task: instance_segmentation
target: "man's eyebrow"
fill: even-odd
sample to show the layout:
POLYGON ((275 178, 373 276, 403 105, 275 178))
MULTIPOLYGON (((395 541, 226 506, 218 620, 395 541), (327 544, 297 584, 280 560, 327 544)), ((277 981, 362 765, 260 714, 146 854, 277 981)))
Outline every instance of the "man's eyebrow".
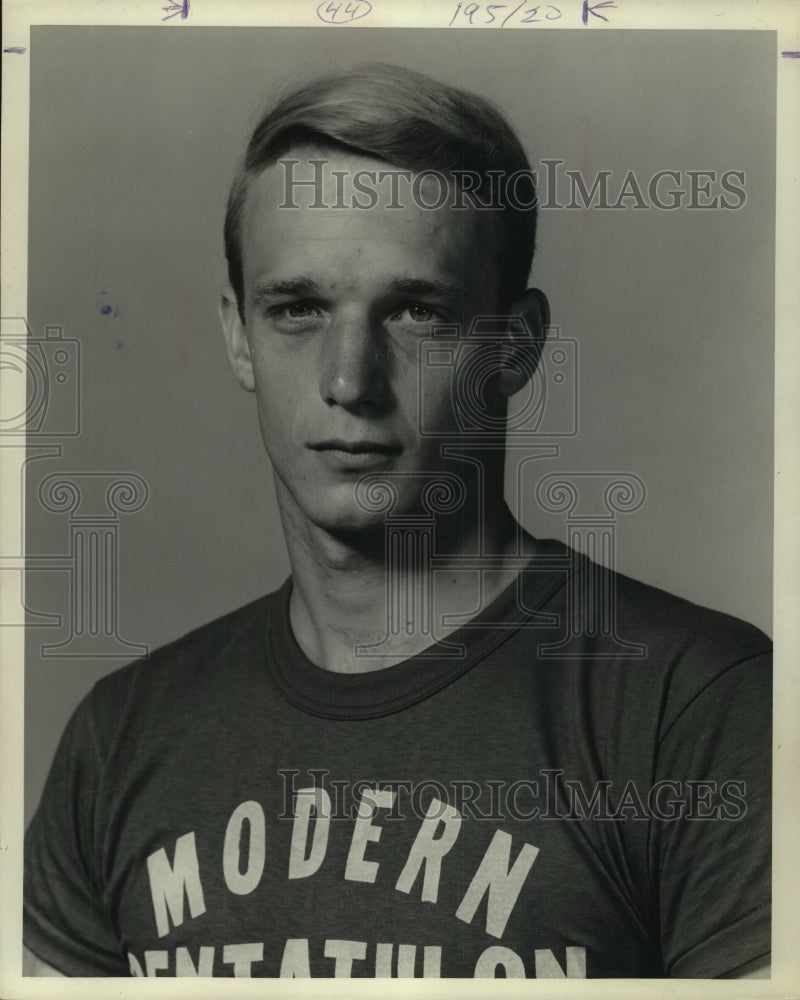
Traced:
POLYGON ((308 276, 300 276, 296 277, 257 282, 252 291, 252 301, 257 305, 268 299, 281 296, 306 296, 311 295, 318 296, 322 295, 322 289, 318 282, 308 276))
POLYGON ((464 290, 461 286, 444 281, 410 278, 394 279, 389 286, 390 291, 401 294, 415 296, 430 296, 441 297, 453 300, 463 298, 464 290))
MULTIPOLYGON (((306 274, 295 277, 256 282, 252 292, 252 301, 257 306, 273 298, 280 297, 295 297, 310 296, 321 297, 325 294, 319 282, 306 274)), ((459 285, 444 281, 408 277, 394 279, 387 284, 387 291, 391 294, 418 297, 433 297, 459 301, 464 295, 464 289, 459 285)))

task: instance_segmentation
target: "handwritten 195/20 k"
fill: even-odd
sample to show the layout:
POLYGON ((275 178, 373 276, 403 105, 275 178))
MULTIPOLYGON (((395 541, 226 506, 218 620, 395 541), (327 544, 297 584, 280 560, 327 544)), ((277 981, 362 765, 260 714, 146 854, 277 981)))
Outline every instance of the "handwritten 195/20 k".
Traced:
POLYGON ((522 24, 531 24, 559 20, 562 16, 561 10, 557 7, 549 4, 545 5, 536 5, 525 8, 524 2, 515 7, 510 4, 490 4, 482 5, 474 2, 466 4, 459 2, 448 26, 452 26, 458 18, 465 20, 471 25, 496 25, 502 27, 516 15, 517 23, 522 24))

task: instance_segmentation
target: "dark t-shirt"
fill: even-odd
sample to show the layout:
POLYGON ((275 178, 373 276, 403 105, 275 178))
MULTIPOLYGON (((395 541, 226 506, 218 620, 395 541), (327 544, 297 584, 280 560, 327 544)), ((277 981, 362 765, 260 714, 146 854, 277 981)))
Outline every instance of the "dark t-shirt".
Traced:
POLYGON ((291 584, 100 680, 74 714, 66 731, 26 841, 25 934, 27 947, 57 969, 71 975, 677 977, 716 977, 770 952, 770 641, 755 628, 621 576, 612 576, 553 542, 495 601, 443 643, 386 670, 344 675, 317 668, 302 654, 288 624, 291 584), (615 589, 614 614, 596 615, 585 598, 601 578, 615 589))

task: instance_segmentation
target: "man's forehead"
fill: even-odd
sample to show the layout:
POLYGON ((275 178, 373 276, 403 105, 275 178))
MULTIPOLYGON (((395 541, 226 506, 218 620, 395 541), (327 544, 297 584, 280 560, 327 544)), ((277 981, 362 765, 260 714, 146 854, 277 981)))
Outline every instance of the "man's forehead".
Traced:
POLYGON ((274 262, 277 256, 297 267, 304 258, 330 263, 334 253, 346 259, 360 258, 359 267, 370 267, 377 256, 391 266, 411 254, 428 273, 448 274, 451 280, 475 265, 475 250, 486 254, 486 240, 476 240, 478 220, 476 212, 453 209, 449 203, 432 209, 414 202, 412 187, 390 189, 392 185, 413 176, 411 172, 358 153, 304 149, 291 151, 251 180, 242 220, 243 252, 251 273, 260 269, 258 260, 274 262), (365 171, 378 182, 378 187, 363 187, 372 180, 363 176, 365 171))
POLYGON ((426 224, 434 232, 447 228, 466 237, 474 236, 477 212, 459 201, 455 181, 448 173, 435 170, 413 171, 355 151, 302 146, 288 151, 250 180, 243 213, 247 221, 255 214, 276 210, 282 213, 311 213, 314 220, 337 219, 357 216, 365 220, 382 220, 387 214, 407 226, 426 224))

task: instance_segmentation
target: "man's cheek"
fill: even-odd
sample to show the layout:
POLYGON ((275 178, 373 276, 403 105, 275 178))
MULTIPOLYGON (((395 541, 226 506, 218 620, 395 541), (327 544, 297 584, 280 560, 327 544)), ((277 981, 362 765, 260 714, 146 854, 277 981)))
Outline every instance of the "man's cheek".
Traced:
POLYGON ((453 430, 456 424, 452 376, 452 371, 421 366, 412 385, 408 386, 404 394, 406 416, 416 431, 424 436, 453 430))

